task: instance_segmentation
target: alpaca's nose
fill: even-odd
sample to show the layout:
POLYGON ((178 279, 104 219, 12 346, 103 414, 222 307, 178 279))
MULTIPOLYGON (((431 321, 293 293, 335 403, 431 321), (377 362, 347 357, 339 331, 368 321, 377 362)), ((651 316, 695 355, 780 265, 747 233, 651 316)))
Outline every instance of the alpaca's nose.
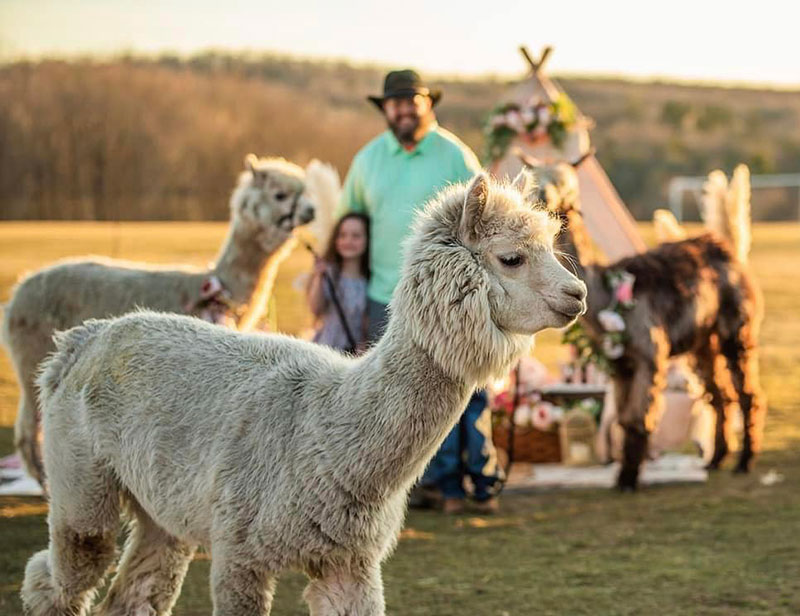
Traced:
POLYGON ((307 205, 300 209, 297 217, 298 221, 298 224, 305 224, 310 222, 314 219, 315 215, 315 211, 313 205, 307 205))
POLYGON ((584 282, 576 278, 574 278, 564 283, 560 286, 560 290, 565 294, 582 302, 585 301, 587 294, 587 288, 584 282))
POLYGON ((564 282, 559 286, 559 290, 570 299, 566 301, 570 308, 564 312, 576 317, 584 314, 587 310, 587 302, 586 304, 587 290, 586 285, 578 279, 573 277, 572 279, 564 282))

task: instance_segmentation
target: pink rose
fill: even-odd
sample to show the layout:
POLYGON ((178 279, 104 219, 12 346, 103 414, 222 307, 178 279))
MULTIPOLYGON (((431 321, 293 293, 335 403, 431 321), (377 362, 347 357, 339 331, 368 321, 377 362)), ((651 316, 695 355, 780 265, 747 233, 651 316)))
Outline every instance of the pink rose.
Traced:
POLYGON ((221 282, 218 277, 212 275, 205 279, 201 287, 200 295, 202 300, 207 300, 214 297, 220 293, 223 289, 221 282))
POLYGON ((553 405, 548 402, 539 402, 533 409, 531 417, 531 425, 536 428, 542 431, 546 431, 551 428, 555 420, 553 412, 553 405))
POLYGON ((633 300, 633 289, 635 280, 635 276, 625 271, 620 282, 616 289, 615 295, 616 301, 625 305, 630 304, 633 300))

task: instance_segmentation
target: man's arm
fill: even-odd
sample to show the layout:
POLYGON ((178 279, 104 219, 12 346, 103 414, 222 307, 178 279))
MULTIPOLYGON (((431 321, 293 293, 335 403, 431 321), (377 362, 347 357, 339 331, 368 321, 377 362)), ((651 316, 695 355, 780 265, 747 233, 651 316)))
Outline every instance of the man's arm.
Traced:
POLYGON ((360 168, 361 166, 359 157, 357 155, 353 160, 345 180, 339 204, 335 212, 335 218, 337 219, 348 213, 367 213, 363 190, 363 185, 360 168))

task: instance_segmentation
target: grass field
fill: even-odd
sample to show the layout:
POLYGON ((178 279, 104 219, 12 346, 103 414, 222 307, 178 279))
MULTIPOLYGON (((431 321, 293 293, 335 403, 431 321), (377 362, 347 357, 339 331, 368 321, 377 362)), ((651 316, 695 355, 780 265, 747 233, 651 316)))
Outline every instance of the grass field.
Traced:
MULTIPOLYGON (((762 332, 762 377, 771 403, 766 432, 766 449, 753 475, 736 478, 726 471, 714 475, 707 485, 655 487, 630 496, 595 490, 505 496, 501 514, 492 518, 470 517, 445 518, 433 513, 411 512, 396 553, 384 567, 388 613, 413 615, 468 614, 493 616, 538 614, 615 615, 654 614, 800 614, 800 293, 800 224, 756 225, 752 260, 766 296, 767 315, 762 332), (760 477, 771 468, 784 475, 784 481, 772 486, 761 485, 760 477)), ((16 276, 62 256, 91 253, 162 262, 178 261, 202 264, 212 259, 226 229, 222 224, 162 224, 0 223, 0 301, 6 301, 16 276)), ((18 591, 26 558, 47 544, 46 506, 40 499, 0 499, 0 615, 20 614, 18 591)), ((283 266, 277 287, 278 327, 296 334, 310 325, 302 295, 293 279, 309 265, 308 256, 299 251, 283 266)), ((174 614, 186 616, 210 613, 207 578, 209 561, 201 555, 192 565, 174 614)), ((16 410, 16 387, 7 358, 0 354, 0 455, 11 451, 11 428, 16 410)), ((300 595, 305 580, 293 573, 281 580, 273 613, 283 615, 307 614, 300 595)), ((550 364, 558 358, 557 333, 541 335, 536 352, 550 364)))

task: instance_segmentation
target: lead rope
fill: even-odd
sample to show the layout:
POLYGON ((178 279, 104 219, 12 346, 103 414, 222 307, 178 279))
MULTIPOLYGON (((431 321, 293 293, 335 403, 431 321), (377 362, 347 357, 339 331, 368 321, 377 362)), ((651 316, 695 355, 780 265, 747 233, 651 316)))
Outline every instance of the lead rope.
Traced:
MULTIPOLYGON (((322 275, 324 280, 328 286, 334 308, 341 322, 350 347, 355 354, 357 343, 346 317, 344 311, 339 300, 335 282, 327 270, 322 275)), ((304 240, 301 240, 306 249, 312 254, 315 259, 319 259, 311 245, 304 240)))

